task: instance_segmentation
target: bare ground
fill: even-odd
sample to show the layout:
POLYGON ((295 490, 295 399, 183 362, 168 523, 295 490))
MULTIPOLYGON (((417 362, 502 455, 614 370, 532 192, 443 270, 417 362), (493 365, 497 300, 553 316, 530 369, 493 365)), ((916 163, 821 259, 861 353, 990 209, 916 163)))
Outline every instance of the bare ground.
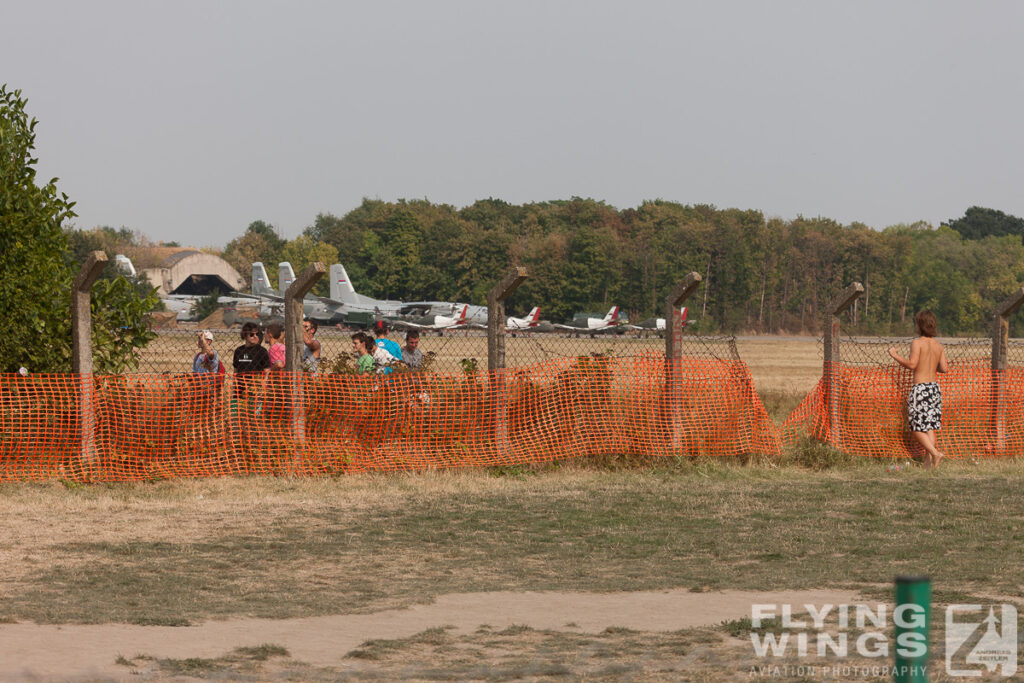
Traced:
POLYGON ((369 668, 355 652, 367 641, 405 639, 430 629, 443 628, 457 634, 471 633, 483 627, 496 631, 517 627, 559 632, 599 634, 609 628, 648 632, 668 632, 719 625, 724 621, 749 617, 752 603, 835 604, 856 602, 855 592, 826 590, 765 592, 725 591, 706 593, 672 590, 653 592, 592 593, 573 592, 499 592, 443 595, 430 604, 358 615, 341 615, 287 619, 239 619, 212 621, 190 627, 144 626, 120 624, 72 625, 0 624, 0 675, 4 680, 73 679, 131 679, 123 660, 158 660, 217 659, 236 649, 270 643, 286 650, 294 661, 310 666, 334 670, 338 673, 369 668))

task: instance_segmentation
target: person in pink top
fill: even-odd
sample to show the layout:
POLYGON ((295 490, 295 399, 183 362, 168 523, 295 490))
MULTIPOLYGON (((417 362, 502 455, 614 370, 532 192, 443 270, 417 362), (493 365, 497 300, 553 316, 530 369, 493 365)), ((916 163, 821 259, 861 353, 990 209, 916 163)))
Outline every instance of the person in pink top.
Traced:
POLYGON ((270 344, 268 351, 271 371, 280 371, 284 369, 286 356, 286 349, 283 340, 284 340, 283 327, 280 323, 271 323, 267 328, 267 334, 270 344))

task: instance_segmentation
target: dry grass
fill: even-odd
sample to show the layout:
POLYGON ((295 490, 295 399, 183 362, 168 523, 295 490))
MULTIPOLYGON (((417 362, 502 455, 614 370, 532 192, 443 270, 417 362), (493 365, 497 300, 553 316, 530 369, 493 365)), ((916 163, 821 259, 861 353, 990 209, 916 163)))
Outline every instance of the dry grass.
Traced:
POLYGON ((882 463, 860 462, 846 469, 816 473, 794 467, 742 466, 708 460, 664 463, 668 467, 611 472, 567 469, 455 472, 318 479, 225 479, 117 486, 5 485, 0 520, 8 532, 2 552, 2 618, 43 622, 116 622, 175 624, 241 616, 280 617, 373 611, 424 601, 443 593, 497 590, 590 590, 863 588, 886 582, 897 572, 931 572, 938 593, 989 590, 1019 596, 1024 577, 1012 551, 1024 537, 1024 504, 1019 495, 1024 468, 1018 463, 950 464, 938 473, 910 470, 889 474, 882 463))

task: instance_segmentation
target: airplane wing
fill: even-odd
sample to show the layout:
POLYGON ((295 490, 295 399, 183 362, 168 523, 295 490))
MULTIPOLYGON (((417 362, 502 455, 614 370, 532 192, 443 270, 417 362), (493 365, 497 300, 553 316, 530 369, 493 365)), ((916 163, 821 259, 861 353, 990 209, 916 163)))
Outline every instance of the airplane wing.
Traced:
POLYGON ((423 324, 397 319, 392 320, 388 320, 388 324, 392 327, 398 329, 414 328, 417 329, 445 329, 430 325, 423 324))
POLYGON ((267 300, 277 302, 285 302, 284 298, 276 295, 266 294, 259 295, 240 292, 238 292, 231 296, 246 299, 250 299, 256 301, 267 300))
POLYGON ((585 328, 574 326, 567 325, 563 324, 553 323, 554 327, 567 330, 574 331, 593 331, 585 328))

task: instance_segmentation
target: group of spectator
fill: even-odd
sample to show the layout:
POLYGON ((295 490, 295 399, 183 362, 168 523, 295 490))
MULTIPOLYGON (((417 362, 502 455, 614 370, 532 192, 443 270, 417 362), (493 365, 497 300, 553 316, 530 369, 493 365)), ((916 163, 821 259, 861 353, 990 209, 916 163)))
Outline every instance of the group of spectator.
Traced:
POLYGON ((360 373, 376 372, 386 374, 393 372, 396 366, 403 365, 412 369, 422 369, 422 352, 418 349, 419 339, 419 332, 415 329, 406 331, 406 347, 402 347, 395 341, 387 338, 388 327, 385 321, 377 321, 374 326, 375 339, 364 332, 357 332, 351 337, 355 353, 358 357, 357 368, 360 373))
MULTIPOLYGON (((385 321, 377 321, 373 328, 376 339, 363 332, 352 334, 353 347, 358 358, 357 365, 359 372, 391 373, 398 364, 413 369, 422 369, 423 356, 419 348, 419 332, 413 329, 406 332, 404 347, 387 337, 389 329, 385 321)), ((271 323, 264 332, 256 322, 247 322, 242 327, 240 335, 243 343, 234 350, 232 368, 236 374, 259 373, 284 370, 286 355, 283 324, 271 323), (264 340, 268 345, 265 349, 264 340)), ((217 352, 213 347, 213 333, 209 329, 198 332, 198 351, 193 360, 193 372, 197 374, 208 373, 224 373, 224 366, 217 352)), ((306 318, 303 322, 303 341, 302 358, 304 369, 315 372, 321 359, 321 344, 315 337, 319 327, 315 321, 306 318)))
MULTIPOLYGON (((243 343, 234 350, 232 366, 235 373, 255 373, 267 371, 279 371, 284 369, 286 354, 284 342, 284 328, 279 322, 268 325, 265 332, 254 322, 248 322, 243 325, 240 335, 243 343), (265 339, 268 343, 268 348, 262 347, 265 339)), ((213 333, 209 330, 201 330, 198 334, 198 351, 193 360, 193 372, 198 374, 224 372, 224 367, 217 352, 213 347, 213 333)), ((318 327, 314 320, 303 320, 303 366, 310 371, 315 371, 319 364, 321 352, 321 344, 315 337, 318 327)))

